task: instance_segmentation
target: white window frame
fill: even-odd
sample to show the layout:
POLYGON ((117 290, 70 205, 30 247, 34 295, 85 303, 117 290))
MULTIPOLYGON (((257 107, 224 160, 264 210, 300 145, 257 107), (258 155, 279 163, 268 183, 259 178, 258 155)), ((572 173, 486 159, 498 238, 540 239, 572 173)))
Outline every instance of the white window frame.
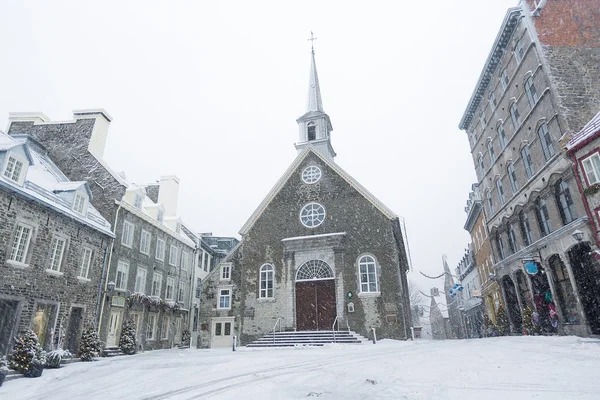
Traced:
POLYGON ((165 251, 166 241, 157 237, 157 242, 155 254, 155 259, 160 261, 164 261, 165 255, 165 251))
POLYGON ((221 264, 220 273, 220 280, 223 281, 230 281, 231 279, 232 263, 223 263, 221 264))
POLYGON ((149 313, 148 316, 147 326, 146 333, 146 339, 149 340, 156 340, 156 326, 157 314, 155 313, 149 313))
POLYGON ((141 210, 143 205, 144 196, 142 194, 138 193, 137 192, 134 196, 134 204, 133 204, 135 208, 141 210))
POLYGON ((217 304, 217 309, 220 310, 229 310, 231 309, 232 301, 232 286, 229 286, 225 287, 219 287, 218 289, 217 304), (226 300, 225 299, 227 300, 227 305, 223 306, 222 305, 222 300, 226 300), (223 294, 224 291, 227 291, 227 294, 223 294))
POLYGON ((170 316, 163 315, 161 322, 161 340, 167 340, 169 336, 169 334, 170 316))
POLYGON ((357 261, 359 282, 359 294, 380 294, 378 279, 378 264, 376 259, 373 255, 367 254, 362 254, 357 261), (376 285, 373 291, 372 284, 376 285), (363 272, 363 265, 365 268, 365 272, 363 272))
POLYGON ((271 264, 268 263, 261 266, 259 272, 259 298, 264 299, 272 299, 275 297, 274 295, 275 267, 271 264), (264 288, 262 287, 264 282, 264 288), (270 282, 270 287, 268 286, 270 282))
POLYGON ((67 241, 65 238, 58 236, 54 236, 51 242, 49 260, 48 266, 48 270, 56 272, 61 272, 61 268, 66 247, 67 247, 67 241), (60 250, 58 245, 60 244, 60 250))
POLYGON ((147 255, 151 254, 150 253, 151 245, 152 234, 148 231, 144 229, 143 228, 141 232, 140 243, 140 253, 147 255))
POLYGON ((172 277, 167 277, 166 283, 165 300, 173 300, 174 298, 175 284, 175 279, 172 277))
POLYGON ((12 244, 7 261, 9 261, 21 265, 25 266, 30 245, 33 233, 34 227, 26 224, 18 223, 17 224, 13 238, 12 244), (23 238, 25 230, 27 230, 27 236, 24 240, 23 238), (19 251, 21 252, 21 256, 19 258, 19 251))
POLYGON ((147 274, 147 269, 142 267, 137 268, 135 284, 134 288, 134 292, 139 293, 145 294, 146 290, 147 274))
POLYGON ((72 210, 81 215, 85 215, 86 208, 87 202, 87 196, 83 195, 80 191, 76 191, 74 197, 72 210))
POLYGON ((153 296, 160 297, 162 288, 162 277, 163 279, 162 273, 156 272, 155 272, 153 276, 151 292, 152 297, 153 296))
POLYGON ((531 75, 526 79, 525 84, 525 90, 528 101, 530 108, 533 108, 537 102, 538 101, 538 97, 534 82, 533 80, 533 76, 531 75))
POLYGON ((128 262, 121 260, 118 261, 116 276, 115 274, 115 290, 125 291, 127 288, 129 269, 130 266, 128 262), (121 278, 118 277, 121 273, 121 278))
POLYGON ((133 244, 134 235, 135 229, 135 225, 132 223, 128 221, 124 220, 123 225, 121 241, 121 244, 126 247, 131 248, 132 248, 133 244))
POLYGON ((183 303, 185 298, 185 282, 181 281, 180 280, 178 284, 177 301, 183 303))
POLYGON ((302 225, 308 228, 315 228, 321 225, 325 222, 326 216, 326 210, 324 206, 315 202, 311 202, 302 207, 299 216, 299 218, 302 225))
POLYGON ((523 42, 523 38, 521 38, 517 40, 515 46, 515 57, 518 63, 520 63, 524 57, 525 53, 524 54, 523 42))
POLYGON ((317 183, 320 179, 322 175, 322 171, 319 167, 314 165, 310 165, 305 168, 302 172, 301 177, 302 181, 307 184, 313 184, 317 183))
POLYGON ((19 185, 19 186, 23 186, 25 179, 27 171, 28 165, 28 161, 23 157, 13 152, 8 152, 5 156, 5 160, 2 172, 2 176, 10 181, 19 185), (15 180, 15 167, 20 163, 20 169, 15 180), (12 167, 9 171, 9 165, 11 158, 14 162, 12 167))
POLYGON ((178 249, 176 245, 171 244, 170 246, 169 257, 169 265, 174 266, 178 265, 177 264, 177 257, 178 249))
POLYGON ((164 219, 164 211, 159 209, 158 211, 157 209, 157 221, 161 223, 163 223, 164 219))
POLYGON ((79 272, 79 277, 85 279, 90 279, 89 274, 93 256, 93 250, 88 247, 83 247, 79 272))
POLYGON ((600 182, 600 153, 597 152, 582 160, 583 169, 586 175, 587 183, 588 185, 592 185, 600 182))
POLYGON ((188 251, 182 250, 181 257, 181 264, 182 270, 187 271, 185 272, 189 271, 189 259, 190 259, 188 251))

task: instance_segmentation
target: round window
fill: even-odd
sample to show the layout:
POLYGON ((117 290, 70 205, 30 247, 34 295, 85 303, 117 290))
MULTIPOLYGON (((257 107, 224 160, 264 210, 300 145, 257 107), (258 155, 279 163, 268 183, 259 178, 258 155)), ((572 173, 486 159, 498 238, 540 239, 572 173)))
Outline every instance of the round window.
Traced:
POLYGON ((325 210, 323 206, 317 203, 309 203, 303 207, 300 213, 300 218, 301 222, 305 227, 312 228, 316 227, 320 225, 324 222, 325 218, 325 210))
POLYGON ((317 182, 321 177, 321 169, 316 166, 308 166, 303 170, 302 175, 302 179, 305 183, 309 184, 313 184, 317 182))

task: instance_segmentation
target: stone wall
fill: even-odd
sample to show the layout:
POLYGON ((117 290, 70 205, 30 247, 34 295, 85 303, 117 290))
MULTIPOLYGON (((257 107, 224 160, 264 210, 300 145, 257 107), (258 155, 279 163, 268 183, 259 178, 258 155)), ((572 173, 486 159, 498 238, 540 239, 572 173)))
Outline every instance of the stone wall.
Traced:
MULTIPOLYGON (((54 340, 47 339, 45 348, 50 348, 53 342, 57 344, 61 323, 64 329, 63 334, 74 327, 69 327, 69 317, 72 306, 83 308, 83 320, 82 327, 76 327, 77 331, 86 326, 94 325, 97 307, 105 250, 110 244, 110 237, 72 219, 24 198, 12 192, 0 188, 0 299, 16 300, 20 302, 20 316, 13 336, 32 327, 32 320, 38 304, 46 303, 57 307, 49 322, 54 340), (17 222, 22 222, 33 226, 34 230, 26 259, 29 266, 22 268, 16 267, 5 262, 13 242, 17 222), (55 233, 68 240, 60 270, 62 275, 48 273, 51 242, 55 233), (92 249, 93 255, 89 279, 78 279, 84 245, 92 249)), ((12 329, 4 325, 1 329, 12 329)))

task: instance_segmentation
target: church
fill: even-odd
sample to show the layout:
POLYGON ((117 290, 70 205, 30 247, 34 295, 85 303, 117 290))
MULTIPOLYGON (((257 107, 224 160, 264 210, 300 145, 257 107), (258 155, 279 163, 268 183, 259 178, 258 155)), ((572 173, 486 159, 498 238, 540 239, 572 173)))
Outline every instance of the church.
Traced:
POLYGON ((309 90, 306 112, 297 121, 299 129, 298 155, 240 230, 241 241, 218 268, 202 282, 199 308, 200 318, 199 347, 231 347, 234 334, 238 339, 238 344, 246 345, 275 331, 352 331, 367 337, 402 339, 410 337, 410 309, 407 279, 408 263, 399 217, 334 162, 335 154, 331 140, 332 124, 328 115, 324 112, 313 48, 311 55, 309 90))

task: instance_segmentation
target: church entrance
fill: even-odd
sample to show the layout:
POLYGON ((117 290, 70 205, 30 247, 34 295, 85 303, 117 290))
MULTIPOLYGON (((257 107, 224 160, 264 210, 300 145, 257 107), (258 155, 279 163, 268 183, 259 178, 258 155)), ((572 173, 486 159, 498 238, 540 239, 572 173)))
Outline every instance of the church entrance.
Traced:
POLYGON ((301 331, 304 330, 331 330, 336 317, 336 304, 334 275, 330 266, 326 263, 320 260, 311 260, 300 267, 296 275, 296 329, 301 331))

